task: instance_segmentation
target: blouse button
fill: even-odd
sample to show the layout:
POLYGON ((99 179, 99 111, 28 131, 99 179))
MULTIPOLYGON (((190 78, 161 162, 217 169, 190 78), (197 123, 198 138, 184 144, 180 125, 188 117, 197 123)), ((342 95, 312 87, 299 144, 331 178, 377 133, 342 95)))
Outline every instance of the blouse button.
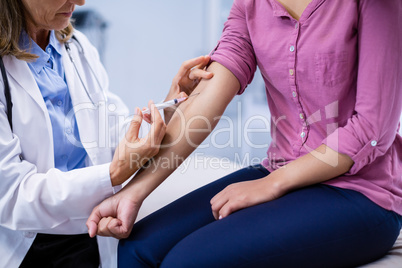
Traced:
POLYGON ((301 138, 303 138, 307 135, 305 134, 307 133, 303 132, 300 134, 301 138))
POLYGON ((294 52, 295 51, 295 47, 293 46, 291 46, 290 49, 291 52, 294 52))
POLYGON ((298 96, 297 95, 297 94, 294 90, 292 93, 293 98, 294 97, 298 96))
POLYGON ((291 69, 290 68, 289 73, 292 77, 294 75, 294 71, 295 70, 291 69))
POLYGON ((371 142, 371 146, 375 147, 377 145, 377 141, 374 140, 371 142))

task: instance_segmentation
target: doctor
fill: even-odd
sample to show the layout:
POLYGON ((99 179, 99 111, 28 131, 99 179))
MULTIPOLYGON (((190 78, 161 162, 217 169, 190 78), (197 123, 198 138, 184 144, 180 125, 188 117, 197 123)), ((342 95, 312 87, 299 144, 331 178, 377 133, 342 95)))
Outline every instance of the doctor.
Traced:
MULTIPOLYGON (((99 267, 115 267, 117 240, 89 238, 85 222, 94 206, 110 196, 148 160, 156 154, 166 128, 159 112, 153 109, 154 104, 150 102, 151 115, 149 119, 151 123, 150 133, 142 139, 137 138, 142 119, 142 112, 137 107, 136 114, 126 127, 119 123, 127 119, 128 110, 119 98, 108 91, 108 79, 96 50, 80 32, 74 30, 70 23, 70 19, 76 5, 83 5, 86 0, 24 0, 12 1, 0 0, 1 15, 0 20, 0 54, 4 63, 6 79, 0 78, 0 267, 99 267), (5 94, 5 80, 8 80, 13 106, 7 105, 5 94), (119 136, 123 137, 119 143, 119 136)), ((209 58, 201 57, 184 63, 175 78, 167 98, 175 97, 183 90, 191 91, 198 78, 206 78, 213 75, 202 70, 209 58)))

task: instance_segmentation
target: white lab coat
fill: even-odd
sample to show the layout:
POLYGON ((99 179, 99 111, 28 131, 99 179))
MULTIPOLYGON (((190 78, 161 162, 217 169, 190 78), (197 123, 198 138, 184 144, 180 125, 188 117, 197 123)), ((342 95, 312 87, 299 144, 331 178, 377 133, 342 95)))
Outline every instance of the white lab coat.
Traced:
MULTIPOLYGON (((105 103, 100 89, 86 62, 81 59, 76 42, 71 45, 73 56, 83 81, 87 86, 93 99, 101 101, 97 108, 93 105, 82 85, 64 47, 63 54, 63 63, 81 139, 88 155, 86 168, 66 172, 62 172, 54 168, 54 152, 51 121, 42 95, 26 62, 11 56, 3 57, 10 85, 13 104, 13 134, 7 122, 3 81, 0 81, 0 267, 18 267, 35 239, 36 233, 63 234, 78 234, 87 232, 86 221, 93 208, 103 200, 114 193, 109 174, 109 165, 120 134, 124 134, 123 123, 128 115, 128 109, 117 96, 107 92, 109 103, 105 103)), ((108 90, 108 79, 96 50, 82 34, 76 31, 75 35, 84 49, 85 56, 104 88, 108 90)), ((116 267, 117 240, 110 238, 98 238, 102 267, 116 267)))

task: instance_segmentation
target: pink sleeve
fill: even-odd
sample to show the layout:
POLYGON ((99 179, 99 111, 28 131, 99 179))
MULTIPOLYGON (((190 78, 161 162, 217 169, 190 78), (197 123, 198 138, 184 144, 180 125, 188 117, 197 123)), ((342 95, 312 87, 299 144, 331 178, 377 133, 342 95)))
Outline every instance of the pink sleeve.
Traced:
POLYGON ((398 0, 383 1, 373 0, 361 0, 359 10, 358 39, 358 70, 355 112, 344 127, 338 128, 335 132, 328 136, 324 143, 331 148, 352 158, 355 163, 348 174, 355 174, 365 166, 371 163, 377 158, 385 154, 395 140, 401 113, 402 101, 402 1, 398 0))
POLYGON ((252 81, 256 68, 256 59, 249 34, 246 18, 245 1, 239 0, 235 0, 229 16, 224 28, 223 33, 219 42, 212 54, 211 60, 220 63, 232 72, 239 81, 241 87, 238 93, 239 94, 243 93, 248 84, 252 81))

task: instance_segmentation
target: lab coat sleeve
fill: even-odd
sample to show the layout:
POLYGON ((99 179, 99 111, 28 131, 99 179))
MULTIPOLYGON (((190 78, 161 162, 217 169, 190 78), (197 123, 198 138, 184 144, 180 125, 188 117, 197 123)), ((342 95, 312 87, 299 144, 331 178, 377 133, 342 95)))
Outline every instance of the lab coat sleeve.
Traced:
POLYGON ((362 0, 359 5, 358 48, 359 59, 355 114, 350 118, 345 126, 337 129, 334 133, 328 136, 324 143, 331 148, 352 158, 355 163, 348 173, 352 175, 357 173, 365 166, 373 162, 379 157, 386 153, 396 138, 401 113, 402 101, 402 22, 401 24, 402 1, 388 1, 362 0))
POLYGON ((113 193, 109 172, 109 164, 101 165, 65 172, 52 168, 45 173, 38 173, 34 164, 20 159, 21 151, 19 138, 12 133, 7 120, 3 98, 0 98, 0 105, 0 225, 13 230, 18 230, 58 234, 70 234, 86 232, 85 221, 94 207, 113 193))

